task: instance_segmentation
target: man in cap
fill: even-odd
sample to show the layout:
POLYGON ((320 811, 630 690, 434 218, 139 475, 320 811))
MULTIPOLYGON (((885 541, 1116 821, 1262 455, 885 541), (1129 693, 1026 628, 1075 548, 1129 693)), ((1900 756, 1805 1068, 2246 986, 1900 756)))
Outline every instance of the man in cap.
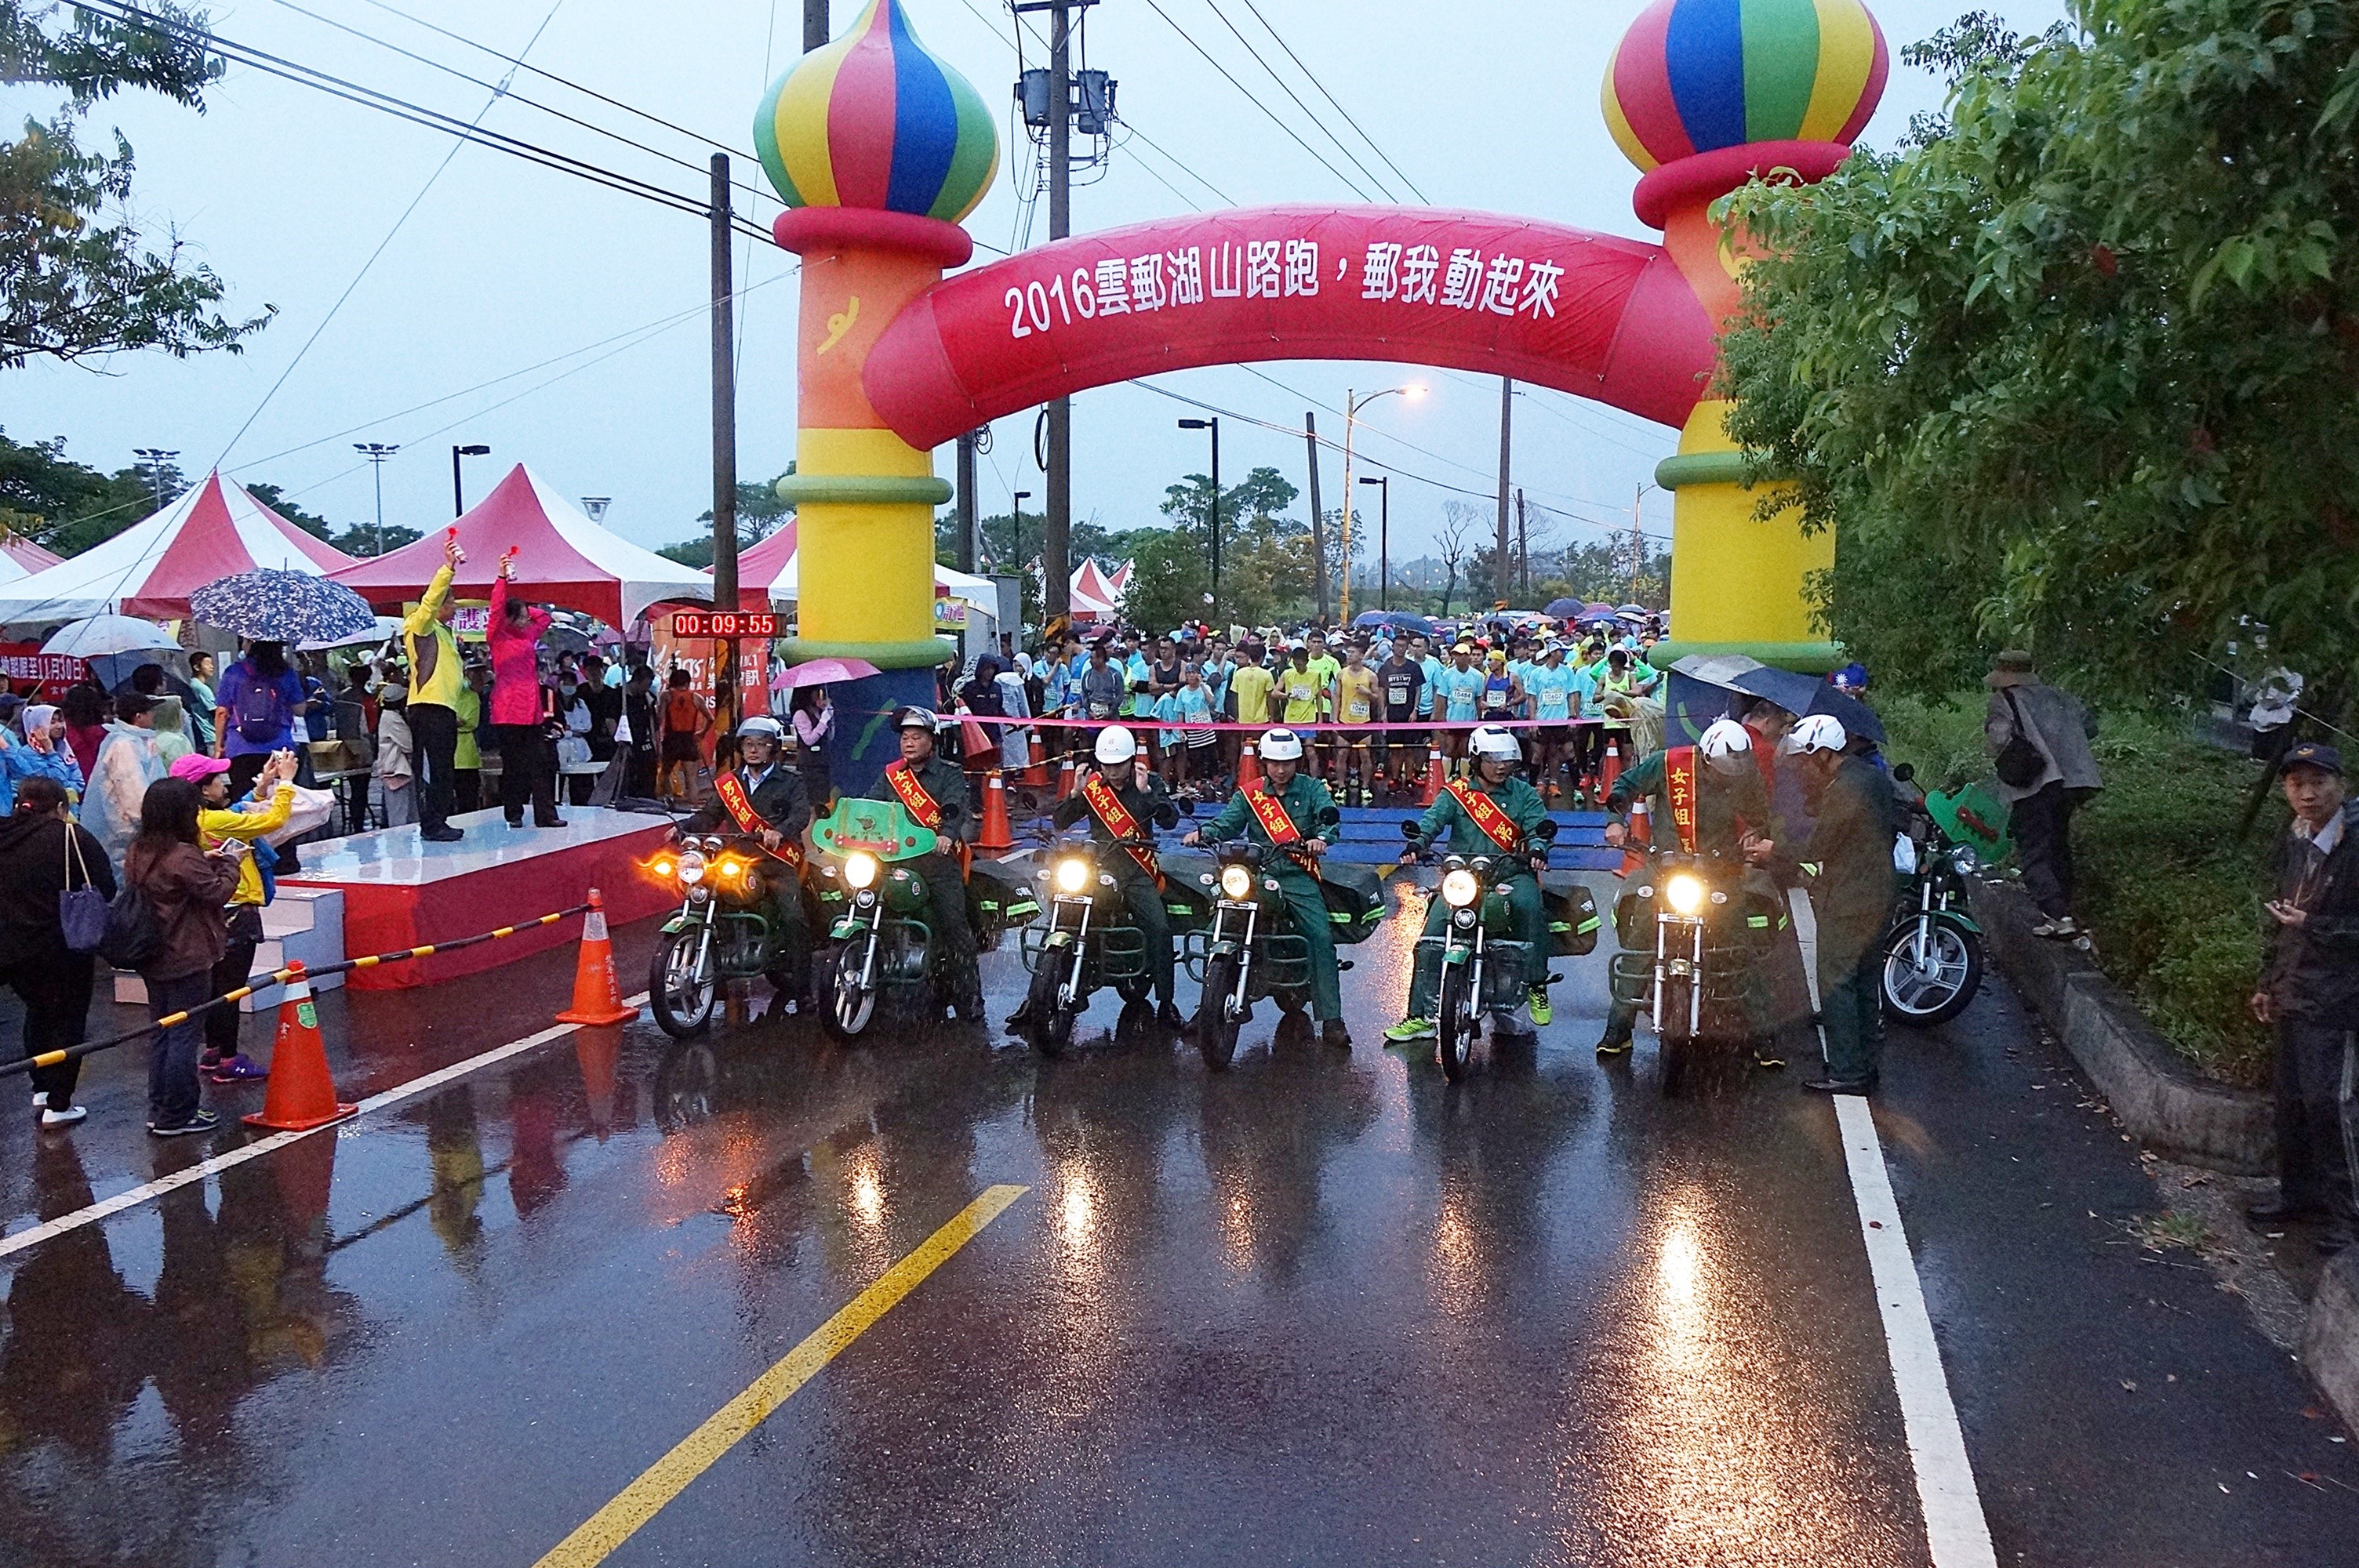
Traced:
POLYGON ((1320 1022, 1324 1044, 1348 1049, 1351 1038, 1341 1016, 1339 970, 1325 898, 1312 866, 1327 847, 1327 837, 1341 818, 1327 785, 1302 771, 1303 742, 1292 730, 1277 727, 1261 736, 1259 754, 1264 778, 1236 795, 1201 831, 1190 831, 1180 842, 1193 848, 1206 837, 1217 840, 1244 834, 1255 842, 1289 852, 1271 856, 1265 863, 1265 873, 1277 881, 1291 912, 1296 932, 1307 945, 1314 1017, 1320 1022))
MULTIPOLYGON (((1180 820, 1163 780, 1145 759, 1130 729, 1116 725, 1100 731, 1093 745, 1093 763, 1072 794, 1055 806, 1051 819, 1060 830, 1086 818, 1102 869, 1113 875, 1130 921, 1142 934, 1158 1006, 1158 1022, 1169 1029, 1185 1027, 1174 999, 1175 948, 1152 844, 1153 829, 1175 827, 1180 820)), ((1030 1021, 1029 998, 1007 1022, 1017 1024, 1030 1021)))
MULTIPOLYGON (((1451 854, 1495 857, 1495 884, 1507 899, 1516 939, 1528 945, 1526 977, 1531 1023, 1545 1027, 1553 1018, 1548 991, 1549 954, 1548 920, 1537 875, 1546 868, 1548 841, 1536 832, 1549 816, 1539 792, 1516 773, 1522 758, 1516 738, 1505 729, 1487 726, 1472 732, 1473 773, 1451 782, 1420 819, 1408 852, 1412 859, 1425 854, 1446 833, 1451 854)), ((1386 1041, 1399 1043, 1435 1037, 1438 1031, 1439 947, 1419 947, 1407 1016, 1386 1032, 1386 1041)), ((1438 892, 1429 903, 1424 935, 1440 936, 1451 911, 1438 892)))
POLYGON ((1882 1040, 1880 939, 1897 896, 1892 849, 1902 818, 1888 774, 1869 761, 1847 752, 1848 735, 1831 715, 1809 715, 1798 721, 1780 747, 1800 776, 1814 822, 1808 849, 1798 859, 1771 842, 1756 840, 1746 848, 1747 858, 1808 890, 1816 926, 1816 962, 1827 1065, 1825 1072, 1801 1087, 1823 1094, 1867 1094, 1877 1082, 1882 1040))
POLYGON ((966 778, 962 769, 935 754, 938 717, 926 708, 909 706, 896 718, 902 759, 889 765, 867 798, 900 803, 919 823, 938 835, 937 850, 912 861, 912 869, 927 881, 930 899, 929 925, 942 946, 942 988, 962 1018, 971 1022, 983 1018, 977 941, 968 914, 963 865, 978 829, 966 778))
POLYGON ((2255 1224, 2268 1226, 2313 1216, 2324 1221, 2314 1243, 2321 1254, 2349 1247, 2359 1213, 2342 1094, 2353 1048, 2353 1015, 2359 1000, 2359 834, 2354 834, 2343 760, 2332 746, 2307 741, 2288 748, 2280 765, 2282 786, 2293 818, 2277 848, 2262 978, 2249 1003, 2254 1016, 2276 1031, 2277 1145, 2280 1175, 2279 1193, 2246 1210, 2255 1224))
POLYGON ((757 909, 775 935, 772 964, 766 975, 776 992, 770 1015, 781 1014, 790 1006, 807 1012, 810 1005, 810 935, 802 903, 800 876, 804 860, 802 835, 812 815, 801 774, 780 762, 784 733, 777 720, 765 714, 747 717, 736 730, 738 764, 715 775, 712 795, 697 811, 675 826, 676 838, 725 831, 752 841, 773 858, 762 880, 763 895, 757 909))

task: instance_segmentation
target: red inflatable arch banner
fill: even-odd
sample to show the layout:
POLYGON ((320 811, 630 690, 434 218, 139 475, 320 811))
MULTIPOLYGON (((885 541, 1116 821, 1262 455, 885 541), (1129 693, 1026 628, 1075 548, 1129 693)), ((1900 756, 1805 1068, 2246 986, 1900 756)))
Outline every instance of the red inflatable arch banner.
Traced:
POLYGON ((1135 377, 1210 365, 1296 359, 1402 362, 1503 375, 1593 399, 1677 428, 1689 417, 1714 362, 1714 330, 1693 290, 1661 246, 1527 219, 1427 208, 1283 206, 1156 222, 1060 242, 944 280, 921 294, 885 330, 866 362, 862 383, 875 409, 901 438, 921 452, 1001 416, 1065 395, 1135 377))

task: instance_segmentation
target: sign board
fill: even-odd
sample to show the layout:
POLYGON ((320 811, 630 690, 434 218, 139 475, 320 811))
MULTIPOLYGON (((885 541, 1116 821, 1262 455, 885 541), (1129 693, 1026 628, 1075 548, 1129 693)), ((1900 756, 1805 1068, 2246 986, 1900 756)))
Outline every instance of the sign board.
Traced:
POLYGON ((675 612, 671 618, 671 634, 677 638, 767 639, 777 636, 777 616, 771 612, 743 612, 691 611, 675 612))
POLYGON ((0 643, 0 676, 12 685, 29 683, 40 687, 42 696, 54 696, 64 687, 84 678, 86 663, 80 656, 41 653, 37 643, 0 643))

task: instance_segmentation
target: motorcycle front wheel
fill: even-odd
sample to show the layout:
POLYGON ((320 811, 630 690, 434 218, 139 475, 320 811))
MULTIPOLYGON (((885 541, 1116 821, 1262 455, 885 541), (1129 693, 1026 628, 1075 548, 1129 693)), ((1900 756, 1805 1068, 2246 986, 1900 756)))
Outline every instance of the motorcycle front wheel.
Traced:
POLYGON ((842 1044, 855 1044, 873 1021, 877 1000, 877 988, 873 984, 863 986, 861 978, 867 949, 874 934, 867 933, 838 946, 829 961, 821 1012, 821 1022, 828 1034, 842 1044))
POLYGON ((648 988, 651 1009, 660 1028, 675 1039, 686 1040, 706 1030, 715 1011, 719 989, 709 960, 699 966, 701 928, 692 926, 661 937, 651 957, 648 988))
POLYGON ((1937 921, 1927 934, 1923 964, 1918 962, 1917 924, 1911 921, 1896 932, 1886 947, 1881 979, 1885 1002, 1897 1017, 1918 1026, 1931 1026, 1954 1018, 1970 1004, 1978 989, 1984 967, 1984 949, 1979 936, 1937 921))
POLYGON ((1691 978, 1675 977, 1663 979, 1662 1008, 1663 1028, 1658 1036, 1660 1087, 1664 1098, 1675 1098, 1687 1088, 1696 1071, 1697 1040, 1687 1032, 1691 978))
POLYGON ((1066 961, 1056 953, 1043 953, 1032 974, 1026 1002, 1027 1025, 1025 1033, 1036 1050, 1051 1059, 1061 1055, 1071 1040, 1074 1014, 1070 1008, 1059 1007, 1060 974, 1066 961))
POLYGON ((1437 1055, 1446 1078, 1452 1083, 1462 1082, 1468 1074, 1474 1039, 1480 1026, 1480 1013, 1474 1003, 1469 964, 1443 963, 1438 1000, 1437 1055))
POLYGON ((1243 1010, 1232 1013, 1231 1003, 1238 981, 1239 961, 1235 955, 1215 955, 1206 962, 1194 1032, 1199 1048, 1209 1069, 1224 1070, 1233 1063, 1245 1015, 1243 1010))

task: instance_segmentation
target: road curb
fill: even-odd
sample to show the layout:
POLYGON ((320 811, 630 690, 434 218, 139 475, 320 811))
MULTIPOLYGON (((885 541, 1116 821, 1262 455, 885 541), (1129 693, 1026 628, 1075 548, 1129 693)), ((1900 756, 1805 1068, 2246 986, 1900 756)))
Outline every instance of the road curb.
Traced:
POLYGON ((2033 1005, 2105 1098, 2123 1125, 2147 1146, 2167 1158, 2238 1175, 2262 1175, 2275 1173, 2274 1108, 2270 1096, 2205 1080, 2180 1063, 2169 1044, 2082 950, 2029 935, 2041 917, 2027 895, 2012 886, 1984 884, 1974 889, 1974 905, 1993 954, 2020 994, 2033 1005))
POLYGON ((2300 1357, 2313 1381, 2333 1405, 2348 1428, 2359 1429, 2359 1259, 2347 1252, 2332 1259, 2321 1272, 2305 1321, 2300 1357))

